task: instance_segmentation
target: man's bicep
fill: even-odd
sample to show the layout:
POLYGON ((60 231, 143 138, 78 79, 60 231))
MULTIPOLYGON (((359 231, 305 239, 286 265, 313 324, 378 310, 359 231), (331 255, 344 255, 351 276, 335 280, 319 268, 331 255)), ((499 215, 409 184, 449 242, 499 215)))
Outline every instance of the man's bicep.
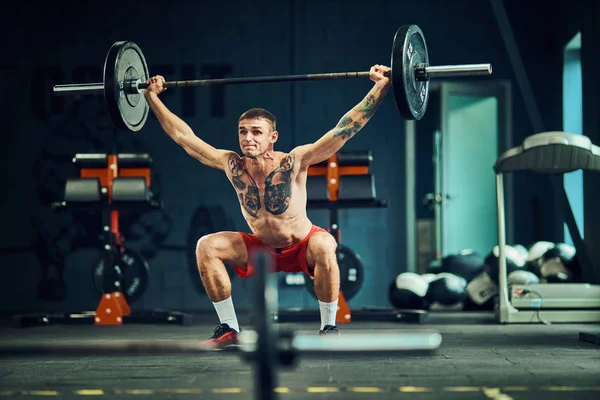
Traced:
POLYGON ((301 168, 307 168, 311 165, 317 164, 328 159, 338 151, 343 146, 343 141, 339 138, 334 137, 331 131, 330 131, 313 143, 300 146, 293 150, 297 152, 297 158, 300 162, 301 168))
POLYGON ((218 169, 224 172, 228 175, 235 174, 236 170, 240 168, 241 159, 238 154, 233 151, 229 150, 221 149, 215 149, 214 155, 214 159, 206 161, 204 164, 213 168, 218 169))
POLYGON ((218 149, 200 139, 194 135, 181 141, 180 146, 191 156, 195 158, 205 165, 214 168, 221 170, 224 170, 227 164, 227 159, 232 152, 228 150, 218 149))
POLYGON ((295 161, 299 164, 301 168, 306 168, 313 164, 320 162, 321 161, 315 161, 314 147, 314 143, 309 143, 311 144, 306 144, 295 147, 289 154, 293 154, 295 161))

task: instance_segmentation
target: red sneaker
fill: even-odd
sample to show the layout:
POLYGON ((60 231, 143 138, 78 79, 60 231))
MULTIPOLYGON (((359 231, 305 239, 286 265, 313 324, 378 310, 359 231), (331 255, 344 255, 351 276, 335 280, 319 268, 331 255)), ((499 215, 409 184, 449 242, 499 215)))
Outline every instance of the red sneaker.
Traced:
POLYGON ((232 328, 227 324, 221 324, 216 327, 211 338, 201 343, 203 344, 222 347, 232 344, 237 344, 238 340, 238 332, 232 328))

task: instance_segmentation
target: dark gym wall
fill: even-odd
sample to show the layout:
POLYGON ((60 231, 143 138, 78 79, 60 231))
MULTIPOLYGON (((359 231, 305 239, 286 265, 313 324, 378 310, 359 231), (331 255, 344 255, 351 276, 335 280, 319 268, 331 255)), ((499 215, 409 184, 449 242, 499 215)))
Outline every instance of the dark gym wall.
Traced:
MULTIPOLYGON (((2 198, 3 227, 0 242, 5 250, 1 257, 0 283, 2 311, 95 309, 96 300, 89 292, 89 266, 96 256, 92 250, 71 250, 73 240, 92 242, 94 216, 82 218, 88 226, 75 223, 73 218, 43 211, 39 204, 55 200, 66 177, 77 175, 70 158, 77 152, 109 152, 114 145, 103 104, 99 98, 56 98, 51 95, 52 84, 101 80, 102 64, 112 42, 131 39, 142 47, 152 74, 162 74, 169 80, 232 76, 251 76, 319 72, 366 70, 375 63, 388 64, 393 36, 400 24, 416 23, 424 30, 432 64, 487 62, 494 64, 494 79, 515 80, 488 1, 452 1, 267 1, 236 1, 172 2, 154 3, 131 1, 114 8, 104 5, 75 3, 63 8, 48 3, 15 5, 13 23, 3 28, 8 47, 1 65, 4 85, 2 103, 9 122, 3 135, 5 192, 2 198), (37 233, 30 220, 44 221, 44 231, 64 227, 69 233, 63 243, 51 246, 69 253, 64 271, 68 291, 65 300, 45 303, 36 297, 43 263, 30 248, 37 233)), ((313 141, 336 124, 340 117, 366 94, 372 84, 367 81, 326 81, 169 90, 162 97, 169 108, 188 122, 199 136, 216 147, 237 149, 236 122, 240 113, 251 107, 266 107, 277 115, 280 138, 276 148, 288 152, 293 146, 313 141)), ((383 290, 394 275, 405 270, 404 171, 404 122, 396 111, 391 93, 366 128, 351 140, 344 149, 370 149, 374 157, 373 168, 379 197, 390 200, 388 209, 341 211, 342 241, 358 252, 365 263, 367 277, 363 289, 351 302, 358 306, 388 306, 383 290)), ((232 229, 248 231, 231 186, 223 174, 199 164, 170 141, 152 116, 141 133, 120 133, 117 143, 120 152, 147 152, 153 157, 156 186, 173 226, 162 245, 185 245, 190 219, 198 205, 222 205, 232 220, 232 229)), ((548 130, 561 128, 561 99, 562 47, 575 31, 588 3, 569 2, 576 9, 567 15, 558 9, 510 0, 506 6, 548 130)), ((133 308, 210 309, 210 302, 194 290, 183 251, 159 250, 150 260, 152 274, 148 292, 133 308)), ((549 188, 515 178, 515 240, 526 244, 536 240, 559 240, 549 188), (543 221, 536 229, 531 222, 534 213, 543 221)), ((513 86, 513 108, 514 144, 533 132, 518 90, 513 86)), ((281 306, 315 306, 315 301, 302 289, 284 289, 280 295, 281 306)), ((247 281, 233 280, 234 303, 243 309, 248 302, 247 281)), ((432 147, 419 137, 419 161, 430 164, 432 147)), ((432 175, 428 172, 416 177, 423 190, 432 190, 432 175)), ((316 224, 327 225, 327 215, 319 210, 308 213, 316 224)), ((144 242, 146 233, 135 243, 144 242)))

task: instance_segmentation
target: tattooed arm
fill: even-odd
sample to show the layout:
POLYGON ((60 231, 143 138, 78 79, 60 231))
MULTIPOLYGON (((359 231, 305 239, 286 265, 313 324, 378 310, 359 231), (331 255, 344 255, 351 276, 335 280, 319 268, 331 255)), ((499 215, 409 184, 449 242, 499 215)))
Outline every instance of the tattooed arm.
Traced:
POLYGON ((297 148, 295 152, 297 157, 301 158, 301 168, 306 168, 311 165, 315 164, 327 159, 340 150, 345 143, 366 125, 373 115, 386 94, 391 82, 389 77, 383 75, 391 69, 387 67, 377 65, 371 68, 370 77, 375 83, 373 87, 363 99, 363 100, 345 114, 334 128, 329 131, 314 143, 301 146, 297 148))

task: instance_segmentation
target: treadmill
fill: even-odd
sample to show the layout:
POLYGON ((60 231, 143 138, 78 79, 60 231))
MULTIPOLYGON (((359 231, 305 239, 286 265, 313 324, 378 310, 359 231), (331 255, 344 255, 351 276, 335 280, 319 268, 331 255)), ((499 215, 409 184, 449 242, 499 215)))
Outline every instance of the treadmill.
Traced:
POLYGON ((574 219, 563 185, 563 174, 578 170, 600 172, 600 147, 593 145, 588 137, 582 135, 558 131, 552 131, 535 134, 526 138, 521 145, 507 150, 497 160, 494 166, 496 176, 499 255, 499 291, 495 311, 495 316, 498 322, 506 324, 517 323, 600 323, 600 266, 593 266, 574 219), (505 214, 503 174, 523 171, 531 171, 549 176, 553 186, 555 198, 563 208, 566 222, 570 232, 582 270, 582 278, 579 283, 543 283, 524 285, 507 285, 505 214))

